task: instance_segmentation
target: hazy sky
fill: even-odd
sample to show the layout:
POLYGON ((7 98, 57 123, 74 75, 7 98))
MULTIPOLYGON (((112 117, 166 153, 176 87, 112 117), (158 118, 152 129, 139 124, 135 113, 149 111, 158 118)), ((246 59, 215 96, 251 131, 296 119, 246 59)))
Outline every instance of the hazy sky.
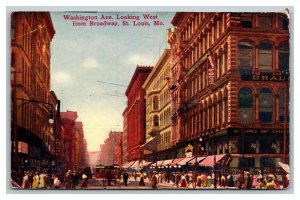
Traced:
POLYGON ((122 26, 123 19, 117 20, 117 15, 127 17, 132 15, 140 17, 140 22, 144 22, 143 15, 148 13, 91 13, 53 12, 51 15, 56 33, 53 39, 51 49, 51 89, 54 90, 57 96, 61 101, 61 111, 77 111, 78 115, 78 120, 83 122, 85 138, 87 139, 89 151, 100 150, 99 145, 103 143, 110 130, 123 131, 123 120, 122 113, 126 107, 127 101, 125 94, 126 87, 102 83, 100 81, 113 83, 127 86, 137 65, 154 65, 160 55, 167 46, 167 29, 171 27, 170 23, 175 13, 149 13, 158 16, 158 20, 162 21, 165 24, 161 26, 153 26, 153 20, 147 20, 151 26, 133 26, 133 20, 126 20, 132 26, 122 26), (89 20, 85 26, 73 26, 73 20, 65 20, 63 15, 94 16, 101 17, 103 14, 107 16, 112 16, 113 20, 92 20, 99 22, 118 22, 120 26, 89 26, 89 20))

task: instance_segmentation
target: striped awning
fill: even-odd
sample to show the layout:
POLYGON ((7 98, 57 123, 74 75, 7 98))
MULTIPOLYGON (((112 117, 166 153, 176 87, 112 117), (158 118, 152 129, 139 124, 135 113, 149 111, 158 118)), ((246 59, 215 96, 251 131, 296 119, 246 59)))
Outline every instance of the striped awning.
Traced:
POLYGON ((227 154, 222 154, 218 155, 214 155, 208 156, 200 163, 200 166, 211 167, 215 165, 213 164, 217 163, 223 159, 226 155, 227 154), (215 163, 214 161, 214 156, 215 158, 215 163))
POLYGON ((133 165, 135 161, 131 161, 131 162, 125 164, 125 165, 122 167, 126 169, 129 168, 133 165))
MULTIPOLYGON (((196 160, 195 156, 193 159, 188 162, 189 164, 194 165, 196 160)), ((198 163, 206 158, 207 157, 197 157, 197 163, 198 163)))
POLYGON ((143 162, 140 166, 141 168, 144 167, 150 166, 149 165, 153 162, 143 162))
POLYGON ((179 162, 177 163, 180 165, 186 165, 187 163, 188 162, 194 158, 195 157, 188 157, 183 159, 179 162))
POLYGON ((170 160, 166 160, 163 162, 163 166, 166 166, 171 164, 174 159, 168 159, 170 160))
POLYGON ((185 158, 176 158, 176 160, 175 158, 171 164, 171 166, 173 166, 177 164, 182 160, 185 158))
POLYGON ((157 163, 153 163, 150 165, 155 167, 156 165, 157 167, 162 166, 162 165, 164 161, 165 160, 161 160, 159 161, 155 162, 157 163))
POLYGON ((139 160, 136 161, 135 160, 131 167, 128 167, 134 169, 138 169, 139 167, 139 160))

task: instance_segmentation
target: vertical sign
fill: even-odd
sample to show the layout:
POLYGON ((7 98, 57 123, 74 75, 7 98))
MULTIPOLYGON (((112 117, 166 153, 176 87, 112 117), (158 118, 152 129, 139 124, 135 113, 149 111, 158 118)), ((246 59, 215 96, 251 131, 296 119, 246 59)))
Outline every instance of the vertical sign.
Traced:
POLYGON ((211 55, 209 53, 208 58, 209 62, 208 69, 208 84, 210 85, 214 84, 215 78, 215 65, 211 55))

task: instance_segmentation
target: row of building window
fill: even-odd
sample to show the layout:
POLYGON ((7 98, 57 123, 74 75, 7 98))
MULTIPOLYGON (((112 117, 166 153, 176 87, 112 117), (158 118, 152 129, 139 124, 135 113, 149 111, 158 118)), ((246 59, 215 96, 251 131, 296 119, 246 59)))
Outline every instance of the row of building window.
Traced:
POLYGON ((287 16, 283 14, 270 14, 268 13, 260 14, 244 13, 240 15, 241 20, 240 18, 241 23, 240 24, 242 28, 255 28, 255 27, 263 29, 267 29, 278 28, 284 30, 288 30, 288 24, 289 24, 287 16), (277 17, 277 21, 276 19, 277 17))
POLYGON ((168 131, 164 132, 160 134, 160 139, 158 147, 161 151, 162 150, 168 148, 171 140, 171 131, 168 131))
POLYGON ((285 89, 281 89, 278 95, 276 95, 274 95, 272 91, 268 88, 262 88, 258 95, 258 105, 255 104, 255 99, 251 88, 247 87, 244 87, 240 89, 238 97, 238 107, 239 119, 240 123, 253 123, 254 119, 253 114, 255 113, 254 110, 258 109, 259 116, 259 121, 262 123, 273 123, 274 119, 278 120, 282 123, 284 123, 284 114, 285 106, 288 106, 285 102, 285 89), (276 100, 277 96, 278 96, 278 101, 276 100))
POLYGON ((255 68, 258 67, 260 73, 272 73, 275 69, 279 69, 281 72, 289 70, 289 46, 288 42, 282 42, 278 47, 274 48, 273 44, 268 41, 261 41, 257 47, 253 45, 253 42, 243 41, 238 43, 238 65, 241 75, 252 75, 255 68), (274 59, 274 55, 276 59, 275 51, 277 54, 277 60, 274 59), (258 66, 255 65, 257 59, 258 66), (275 63, 278 63, 277 66, 275 66, 275 63), (258 51, 258 54, 254 53, 258 51))

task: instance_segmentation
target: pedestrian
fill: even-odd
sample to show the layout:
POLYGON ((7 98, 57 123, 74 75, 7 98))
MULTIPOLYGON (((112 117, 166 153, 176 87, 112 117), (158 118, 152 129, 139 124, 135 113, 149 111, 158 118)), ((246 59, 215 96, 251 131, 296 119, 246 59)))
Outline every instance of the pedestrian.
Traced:
POLYGON ((249 172, 245 172, 244 177, 244 187, 243 185, 244 189, 248 189, 247 190, 251 189, 251 187, 252 183, 251 185, 252 181, 251 183, 250 173, 249 172))
POLYGON ((81 188, 87 188, 88 180, 87 176, 85 176, 87 175, 83 173, 82 177, 83 181, 81 185, 81 188))
POLYGON ((59 180, 59 176, 57 175, 54 176, 54 180, 53 184, 55 189, 59 189, 61 185, 61 181, 59 180))
POLYGON ((221 178, 221 184, 219 184, 223 187, 226 187, 226 180, 225 175, 222 175, 221 178))
POLYGON ((177 173, 175 177, 175 183, 177 188, 179 188, 179 184, 181 179, 181 177, 180 173, 177 173))
POLYGON ((183 175, 182 174, 180 187, 185 188, 187 187, 186 177, 187 176, 183 175))
POLYGON ((71 179, 72 177, 72 187, 70 188, 75 189, 76 189, 76 185, 77 186, 79 182, 79 178, 75 170, 74 170, 71 179))
POLYGON ((185 177, 187 186, 187 188, 190 183, 190 177, 188 173, 185 175, 185 177))
POLYGON ((137 181, 137 176, 138 176, 136 172, 135 171, 134 176, 135 181, 137 181))
POLYGON ((46 173, 42 172, 39 177, 39 186, 37 186, 41 189, 44 189, 45 187, 45 174, 46 173))
POLYGON ((203 173, 201 176, 202 185, 201 183, 202 187, 208 187, 206 186, 210 187, 211 183, 211 176, 207 176, 206 173, 203 173), (209 182, 209 186, 208 184, 209 182))
POLYGON ((230 173, 227 177, 227 186, 230 187, 234 187, 233 175, 231 174, 230 173))
POLYGON ((202 182, 200 173, 197 177, 196 182, 196 187, 197 185, 200 189, 201 185, 201 181, 202 182))
POLYGON ((29 176, 28 177, 29 172, 26 172, 23 178, 22 187, 24 189, 30 189, 29 176))
POLYGON ((38 172, 36 172, 34 178, 33 176, 33 180, 32 189, 37 189, 39 185, 39 176, 38 172))
POLYGON ((30 183, 30 188, 32 188, 33 180, 34 175, 32 171, 30 171, 28 175, 29 185, 30 183))
POLYGON ((51 179, 50 174, 47 174, 46 172, 45 177, 45 188, 47 188, 47 189, 52 187, 51 184, 51 179))
POLYGON ((123 176, 125 186, 127 186, 128 182, 128 174, 129 173, 125 172, 124 171, 123 176))
POLYGON ((71 170, 69 170, 65 173, 64 180, 65 189, 71 189, 72 179, 71 170))
POLYGON ((243 188, 243 176, 241 172, 240 172, 237 177, 236 181, 237 185, 238 188, 241 189, 243 188))
POLYGON ((143 171, 141 171, 140 176, 139 186, 145 186, 144 178, 144 174, 143 171))
POLYGON ((156 171, 154 171, 152 176, 151 179, 151 183, 152 189, 157 189, 158 187, 158 178, 156 174, 157 174, 156 171))

